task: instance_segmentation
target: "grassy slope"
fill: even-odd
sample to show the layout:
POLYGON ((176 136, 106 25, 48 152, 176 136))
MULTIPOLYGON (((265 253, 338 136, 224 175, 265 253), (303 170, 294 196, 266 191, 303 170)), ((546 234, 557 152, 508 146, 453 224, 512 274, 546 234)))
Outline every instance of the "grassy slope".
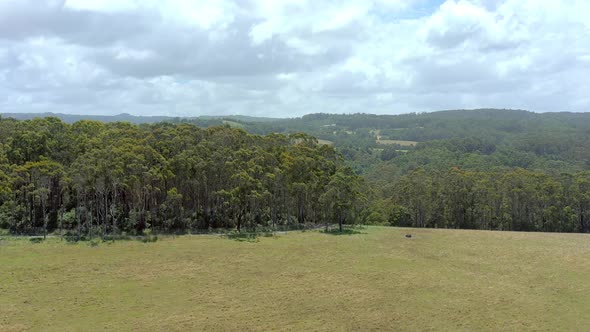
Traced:
POLYGON ((334 236, 315 232, 282 234, 274 238, 260 238, 259 242, 241 242, 210 236, 168 238, 155 243, 121 242, 91 247, 85 244, 64 244, 55 239, 43 244, 32 244, 25 240, 4 239, 0 244, 0 330, 148 330, 230 329, 249 330, 392 330, 590 330, 590 236, 578 234, 555 234, 380 228, 363 229, 363 234, 334 236), (403 237, 408 231, 415 235, 411 240, 403 237))
POLYGON ((380 139, 376 141, 378 144, 382 144, 386 145, 391 144, 398 144, 402 146, 414 146, 419 143, 416 141, 395 140, 382 139, 380 139))

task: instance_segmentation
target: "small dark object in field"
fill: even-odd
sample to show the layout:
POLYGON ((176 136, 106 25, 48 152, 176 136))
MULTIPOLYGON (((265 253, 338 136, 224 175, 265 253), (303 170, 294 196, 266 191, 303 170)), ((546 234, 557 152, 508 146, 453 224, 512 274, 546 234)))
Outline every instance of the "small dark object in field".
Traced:
POLYGON ((406 234, 405 237, 408 238, 412 238, 412 235, 410 234, 406 234))

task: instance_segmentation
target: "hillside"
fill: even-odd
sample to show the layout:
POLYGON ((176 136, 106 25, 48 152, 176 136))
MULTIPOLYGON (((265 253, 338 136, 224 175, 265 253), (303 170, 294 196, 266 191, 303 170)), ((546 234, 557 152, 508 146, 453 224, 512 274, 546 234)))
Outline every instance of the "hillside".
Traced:
POLYGON ((0 117, 11 118, 18 120, 31 120, 37 118, 55 117, 67 123, 72 123, 84 120, 98 121, 106 123, 117 122, 129 122, 135 124, 145 124, 163 122, 181 122, 194 121, 199 124, 212 125, 220 124, 221 120, 225 119, 242 122, 271 122, 279 120, 278 118, 244 116, 242 115, 218 116, 179 117, 163 116, 137 116, 125 113, 114 115, 88 115, 74 114, 52 113, 0 113, 0 117))

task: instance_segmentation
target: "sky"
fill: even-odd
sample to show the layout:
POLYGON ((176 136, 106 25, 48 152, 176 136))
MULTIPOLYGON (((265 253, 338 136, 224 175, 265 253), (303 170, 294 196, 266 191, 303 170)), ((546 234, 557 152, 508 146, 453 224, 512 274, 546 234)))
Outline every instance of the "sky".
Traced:
POLYGON ((590 111, 590 1, 586 0, 341 0, 165 0, 0 0, 0 112, 46 112, 80 114, 117 114, 185 116, 242 114, 254 116, 293 117, 316 112, 393 114, 467 108, 510 108, 537 111, 590 111))

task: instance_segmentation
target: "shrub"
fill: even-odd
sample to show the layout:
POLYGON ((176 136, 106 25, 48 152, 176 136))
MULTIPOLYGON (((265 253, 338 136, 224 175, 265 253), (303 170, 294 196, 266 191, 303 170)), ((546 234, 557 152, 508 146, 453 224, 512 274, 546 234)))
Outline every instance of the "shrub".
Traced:
POLYGON ((158 236, 156 235, 149 235, 141 237, 140 236, 139 240, 144 243, 156 242, 158 240, 158 236))

